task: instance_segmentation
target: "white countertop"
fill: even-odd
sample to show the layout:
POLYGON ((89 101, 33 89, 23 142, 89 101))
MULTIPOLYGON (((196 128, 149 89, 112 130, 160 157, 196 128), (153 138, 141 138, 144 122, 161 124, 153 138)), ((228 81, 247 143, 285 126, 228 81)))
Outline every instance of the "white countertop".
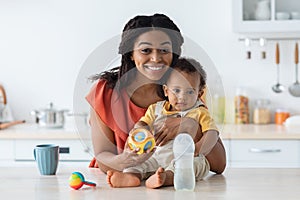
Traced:
POLYGON ((300 131, 289 130, 283 125, 278 125, 272 124, 262 125, 246 124, 248 125, 243 124, 239 125, 233 124, 225 124, 222 128, 222 125, 220 129, 220 134, 223 139, 300 139, 300 131))
POLYGON ((196 199, 229 199, 227 200, 241 199, 245 200, 252 199, 270 199, 274 200, 281 199, 298 199, 300 195, 300 191, 298 187, 300 184, 300 169, 259 169, 249 168, 245 169, 231 168, 227 168, 223 175, 219 175, 209 174, 204 180, 197 182, 196 187, 194 192, 176 192, 173 187, 167 187, 159 189, 147 189, 142 183, 142 186, 133 188, 112 188, 107 185, 106 180, 106 176, 98 169, 92 169, 88 168, 83 164, 78 165, 75 163, 59 163, 57 174, 53 176, 41 176, 38 171, 36 165, 21 167, 0 167, 0 183, 1 199, 89 199, 107 199, 138 200, 149 199, 153 200, 158 199, 187 199, 191 200, 196 199), (78 190, 74 190, 68 186, 68 179, 73 171, 80 171, 84 176, 86 181, 91 181, 96 183, 98 187, 94 188, 85 186, 78 190))
MULTIPOLYGON (((300 139, 300 132, 287 130, 285 126, 281 125, 270 124, 266 125, 257 125, 251 124, 245 125, 227 124, 223 125, 225 126, 219 126, 221 138, 226 139, 300 139)), ((8 128, 0 131, 0 139, 77 139, 81 137, 90 138, 90 134, 88 129, 84 130, 79 133, 76 128, 72 129, 68 128, 69 129, 63 128, 53 129, 41 128, 36 124, 25 123, 8 128)))
MULTIPOLYGON (((71 128, 42 128, 37 125, 38 124, 24 123, 26 124, 21 124, 10 127, 6 129, 0 130, 0 139, 77 139, 81 137, 82 139, 83 135, 81 130, 80 134, 81 133, 79 136, 79 131, 75 128, 77 127, 71 128)), ((89 134, 88 129, 84 131, 87 135, 89 134)))

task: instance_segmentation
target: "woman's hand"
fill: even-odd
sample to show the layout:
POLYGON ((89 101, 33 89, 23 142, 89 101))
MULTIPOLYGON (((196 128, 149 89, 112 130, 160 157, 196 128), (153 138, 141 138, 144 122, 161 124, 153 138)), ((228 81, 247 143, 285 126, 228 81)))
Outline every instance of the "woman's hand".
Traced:
POLYGON ((118 159, 120 159, 120 163, 121 163, 123 169, 126 168, 138 165, 143 163, 151 157, 155 151, 155 149, 154 149, 151 151, 147 151, 141 154, 137 154, 137 153, 139 150, 140 149, 135 149, 131 150, 128 145, 126 142, 123 153, 118 155, 118 159))
POLYGON ((91 125, 92 137, 93 144, 95 157, 97 161, 97 165, 93 161, 90 166, 96 166, 98 165, 101 170, 106 173, 108 169, 109 170, 113 170, 122 171, 124 168, 138 165, 148 159, 152 155, 154 151, 145 153, 141 155, 138 155, 136 150, 130 150, 127 144, 125 145, 123 153, 119 154, 118 153, 116 145, 113 131, 108 127, 103 122, 98 116, 94 110, 91 110, 91 116, 90 121, 91 125))
POLYGON ((188 117, 180 118, 168 117, 157 121, 153 125, 155 133, 155 138, 156 144, 157 146, 161 146, 165 144, 169 141, 175 138, 179 133, 184 133, 182 132, 188 133, 194 138, 196 137, 198 129, 201 132, 201 128, 198 122, 197 122, 193 119, 188 117))

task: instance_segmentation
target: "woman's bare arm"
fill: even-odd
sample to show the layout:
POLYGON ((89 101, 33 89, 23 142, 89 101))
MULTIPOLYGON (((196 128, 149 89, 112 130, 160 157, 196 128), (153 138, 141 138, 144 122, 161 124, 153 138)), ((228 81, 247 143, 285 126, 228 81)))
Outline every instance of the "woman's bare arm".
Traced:
POLYGON ((180 133, 186 133, 190 134, 195 141, 202 136, 201 128, 198 122, 197 121, 191 118, 187 117, 180 118, 168 117, 163 119, 156 122, 153 126, 154 126, 156 143, 160 146, 165 144, 169 141, 173 139, 180 133))
POLYGON ((90 114, 90 120, 92 137, 92 141, 94 150, 94 154, 96 158, 99 168, 105 173, 109 170, 114 170, 121 171, 125 168, 129 167, 134 166, 143 162, 149 158, 153 153, 146 153, 139 155, 134 151, 129 150, 129 148, 125 148, 122 154, 118 154, 117 147, 114 138, 114 132, 106 125, 104 123, 93 109, 91 109, 90 114))
POLYGON ((205 156, 210 153, 210 152, 216 144, 217 143, 219 138, 219 134, 218 131, 214 130, 209 130, 205 132, 204 131, 203 135, 200 140, 196 142, 195 147, 195 155, 202 154, 205 156))

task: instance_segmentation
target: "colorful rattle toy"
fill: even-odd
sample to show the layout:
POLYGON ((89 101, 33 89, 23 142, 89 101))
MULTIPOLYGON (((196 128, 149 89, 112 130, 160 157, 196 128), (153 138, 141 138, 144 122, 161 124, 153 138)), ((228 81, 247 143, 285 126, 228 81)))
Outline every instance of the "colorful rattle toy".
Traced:
POLYGON ((140 128, 133 130, 129 137, 128 138, 128 144, 130 149, 133 150, 139 148, 139 150, 137 153, 137 154, 141 154, 149 150, 151 151, 155 146, 155 140, 152 134, 148 130, 140 128))
POLYGON ((96 184, 92 182, 85 181, 84 176, 79 172, 73 172, 69 179, 69 183, 70 187, 76 190, 80 189, 83 185, 86 185, 94 187, 96 186, 96 184))

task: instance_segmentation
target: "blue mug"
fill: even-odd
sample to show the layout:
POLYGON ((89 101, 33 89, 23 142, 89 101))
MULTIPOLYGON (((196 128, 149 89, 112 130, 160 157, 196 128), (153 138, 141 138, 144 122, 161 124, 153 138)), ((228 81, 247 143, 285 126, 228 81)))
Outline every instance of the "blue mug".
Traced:
POLYGON ((37 145, 34 149, 34 157, 36 161, 41 175, 54 175, 56 174, 59 158, 59 147, 58 145, 50 144, 39 144, 41 145, 37 145))

